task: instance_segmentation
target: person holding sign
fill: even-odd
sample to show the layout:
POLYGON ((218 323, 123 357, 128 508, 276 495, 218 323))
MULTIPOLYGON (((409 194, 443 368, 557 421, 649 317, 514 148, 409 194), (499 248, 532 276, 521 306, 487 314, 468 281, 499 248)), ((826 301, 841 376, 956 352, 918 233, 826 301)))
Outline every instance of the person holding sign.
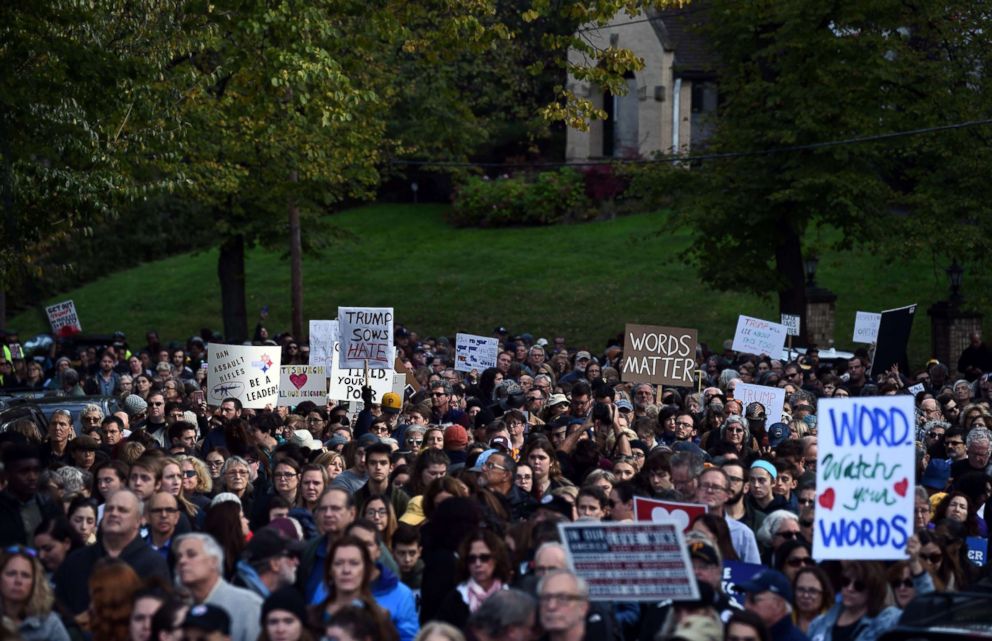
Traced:
MULTIPOLYGON (((897 624, 902 610, 895 606, 884 607, 888 591, 886 583, 886 573, 881 563, 869 561, 850 561, 844 567, 840 601, 825 614, 817 618, 810 624, 808 637, 812 641, 874 641, 897 624)), ((911 575, 918 595, 934 591, 933 580, 923 567, 920 560, 921 541, 914 535, 908 541, 907 550, 911 575)))

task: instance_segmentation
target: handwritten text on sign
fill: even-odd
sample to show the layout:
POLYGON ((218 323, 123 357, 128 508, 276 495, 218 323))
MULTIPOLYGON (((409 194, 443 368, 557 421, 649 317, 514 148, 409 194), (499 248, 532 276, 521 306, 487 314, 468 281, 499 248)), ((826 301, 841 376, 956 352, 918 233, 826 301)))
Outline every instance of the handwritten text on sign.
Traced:
POLYGON ((818 503, 815 515, 814 555, 815 559, 891 560, 904 558, 908 536, 912 533, 914 499, 913 484, 915 469, 915 410, 911 395, 855 398, 824 398, 818 406, 819 427, 817 477, 818 503))
POLYGON ((801 317, 799 315, 781 314, 781 324, 787 328, 787 336, 800 336, 801 317))
POLYGON ((469 334, 457 333, 456 338, 455 370, 469 372, 473 370, 483 371, 488 368, 496 366, 496 362, 499 351, 498 339, 494 337, 486 337, 469 334))
POLYGON ((355 368, 365 368, 366 360, 370 369, 390 369, 394 366, 390 354, 390 349, 393 345, 393 308, 372 308, 338 307, 338 323, 341 347, 337 366, 344 369, 355 368))
POLYGON ((334 348, 334 343, 338 341, 338 320, 309 320, 309 343, 310 347, 309 358, 309 365, 325 367, 325 374, 333 364, 332 359, 335 355, 334 348))
POLYGON ((734 389, 734 399, 740 401, 746 410, 750 403, 757 402, 763 406, 766 416, 766 425, 771 425, 781 421, 785 398, 785 389, 753 384, 737 383, 734 389))
POLYGON ((242 346, 211 343, 208 347, 208 399, 211 404, 218 405, 226 398, 237 398, 245 408, 261 409, 269 405, 275 406, 278 402, 279 393, 281 352, 278 347, 268 346, 242 346))
POLYGON ((307 400, 312 401, 318 405, 325 405, 327 398, 327 376, 324 366, 298 365, 281 366, 279 397, 278 406, 295 406, 307 400))
POLYGON ((81 332, 81 327, 74 301, 69 300, 46 307, 46 313, 50 324, 54 333, 61 336, 73 334, 81 332))
POLYGON ((673 327, 627 324, 625 328, 624 348, 621 377, 625 381, 680 386, 692 385, 695 365, 697 330, 673 327))
MULTIPOLYGON (((329 388, 327 393, 329 398, 340 401, 357 401, 362 399, 361 389, 365 382, 365 376, 364 369, 343 369, 336 366, 337 358, 332 358, 333 367, 329 371, 329 388)), ((383 395, 394 390, 393 369, 370 369, 368 375, 368 384, 372 389, 372 403, 380 403, 383 395)), ((389 352, 391 363, 394 356, 395 348, 390 348, 389 352)), ((334 344, 333 348, 336 354, 340 349, 340 342, 334 344)))
POLYGON ((738 321, 732 347, 733 350, 741 353, 758 355, 765 354, 775 357, 779 356, 784 346, 787 334, 787 328, 781 324, 746 316, 740 315, 738 321))
POLYGON ((591 601, 632 601, 689 600, 698 599, 698 588, 680 527, 674 522, 635 523, 581 522, 560 523, 558 527, 562 542, 565 547, 570 567, 589 584, 591 601))
POLYGON ((869 312, 857 311, 855 321, 853 341, 861 343, 873 343, 877 342, 878 329, 881 319, 881 314, 869 312))

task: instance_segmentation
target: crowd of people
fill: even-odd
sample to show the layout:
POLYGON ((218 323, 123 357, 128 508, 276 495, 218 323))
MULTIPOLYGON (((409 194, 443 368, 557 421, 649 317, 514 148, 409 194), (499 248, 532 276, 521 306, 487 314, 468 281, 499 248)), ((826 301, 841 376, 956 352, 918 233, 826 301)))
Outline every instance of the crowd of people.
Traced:
MULTIPOLYGON (((455 370, 453 342, 396 328, 397 368, 409 374, 408 393, 374 396, 364 387, 361 407, 335 402, 250 410, 231 397, 214 406, 206 401, 206 335, 166 346, 150 331, 144 348, 131 350, 122 334, 102 346, 73 348, 57 340, 45 353, 28 355, 8 338, 0 360, 0 384, 6 392, 45 390, 68 396, 114 397, 120 410, 106 415, 100 403, 87 404, 79 415, 56 409, 44 430, 26 418, 0 433, 3 489, 0 493, 0 639, 118 641, 426 641, 501 640, 872 641, 894 625, 908 603, 927 592, 981 590, 987 573, 969 554, 969 541, 986 541, 992 440, 992 366, 979 336, 962 360, 960 380, 936 360, 909 374, 894 366, 872 380, 868 354, 822 362, 815 347, 793 361, 698 347, 699 386, 687 389, 621 381, 622 343, 613 342, 600 354, 497 327, 500 349, 495 367, 476 373, 455 370), (915 528, 901 562, 814 561, 818 403, 824 397, 908 394, 914 384, 917 413, 915 528), (700 593, 698 600, 652 603, 590 601, 587 583, 570 568, 557 525, 573 520, 631 522, 634 496, 705 504, 708 511, 691 522, 684 536, 700 593), (740 382, 784 388, 786 399, 781 422, 769 423, 765 407, 733 398, 740 382), (761 571, 727 591, 723 566, 730 560, 762 565, 761 571)), ((307 363, 307 345, 288 334, 272 336, 260 324, 254 342, 282 350, 282 364, 307 363)))

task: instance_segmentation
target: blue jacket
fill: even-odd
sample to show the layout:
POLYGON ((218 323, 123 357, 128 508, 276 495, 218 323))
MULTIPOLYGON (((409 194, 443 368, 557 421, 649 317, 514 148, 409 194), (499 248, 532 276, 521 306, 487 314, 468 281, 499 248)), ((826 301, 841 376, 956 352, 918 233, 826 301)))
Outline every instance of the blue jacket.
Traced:
POLYGON ((380 563, 376 563, 380 573, 379 577, 371 586, 373 596, 380 607, 389 612, 392 622, 399 633, 400 641, 412 641, 420 629, 415 599, 412 591, 407 586, 400 582, 397 576, 388 568, 380 563))
MULTIPOLYGON (((858 622, 852 638, 856 641, 875 641, 884 633, 896 625, 903 611, 893 605, 879 612, 875 617, 864 616, 858 622)), ((842 611, 842 603, 837 603, 829 611, 813 620, 807 633, 810 641, 832 641, 832 632, 842 611)), ((931 577, 926 571, 921 574, 913 577, 914 586, 918 594, 934 592, 934 585, 931 577)))

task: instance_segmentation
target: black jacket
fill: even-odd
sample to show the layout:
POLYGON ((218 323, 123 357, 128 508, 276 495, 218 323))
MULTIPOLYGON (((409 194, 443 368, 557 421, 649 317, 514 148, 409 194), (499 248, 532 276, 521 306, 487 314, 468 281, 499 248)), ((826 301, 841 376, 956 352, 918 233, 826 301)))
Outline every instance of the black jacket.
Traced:
MULTIPOLYGON (((26 532, 21 515, 21 503, 17 498, 8 492, 0 492, 0 546, 4 547, 17 544, 26 545, 32 545, 34 532, 26 532)), ((49 499, 46 494, 37 494, 32 500, 37 501, 42 519, 63 514, 61 507, 49 499)))
MULTIPOLYGON (((55 595, 57 602, 67 608, 75 616, 87 610, 90 603, 88 580, 97 561, 108 556, 100 540, 99 541, 93 545, 83 547, 70 554, 56 572, 54 578, 56 588, 55 595)), ((124 549, 119 557, 134 569, 137 575, 143 579, 158 577, 167 584, 171 581, 168 564, 164 556, 137 536, 124 549)))

